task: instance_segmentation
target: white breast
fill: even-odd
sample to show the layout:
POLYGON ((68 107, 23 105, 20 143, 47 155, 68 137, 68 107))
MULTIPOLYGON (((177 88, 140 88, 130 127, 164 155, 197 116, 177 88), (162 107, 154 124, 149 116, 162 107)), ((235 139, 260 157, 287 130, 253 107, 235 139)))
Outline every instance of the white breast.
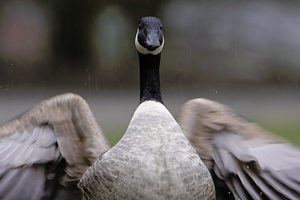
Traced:
MULTIPOLYGON (((206 196, 202 196, 201 189, 211 190, 213 195, 213 185, 208 171, 186 138, 175 120, 163 104, 152 101, 145 101, 137 108, 125 134, 118 144, 114 147, 93 165, 92 173, 96 175, 102 182, 96 189, 108 197, 115 196, 121 196, 127 199, 206 199, 206 196), (110 185, 109 192, 105 185, 110 185)), ((84 180, 84 182, 89 182, 89 180, 84 180)), ((86 176, 83 179, 90 177, 86 176)))

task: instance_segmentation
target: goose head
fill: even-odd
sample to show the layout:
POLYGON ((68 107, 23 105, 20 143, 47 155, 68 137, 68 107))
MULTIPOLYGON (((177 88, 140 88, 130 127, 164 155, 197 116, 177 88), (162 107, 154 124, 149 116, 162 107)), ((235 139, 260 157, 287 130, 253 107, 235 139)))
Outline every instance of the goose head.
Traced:
POLYGON ((155 17, 143 17, 139 22, 137 31, 135 39, 135 46, 139 53, 144 54, 150 54, 155 55, 160 54, 162 50, 164 45, 164 41, 163 30, 162 31, 163 26, 160 19, 155 17))

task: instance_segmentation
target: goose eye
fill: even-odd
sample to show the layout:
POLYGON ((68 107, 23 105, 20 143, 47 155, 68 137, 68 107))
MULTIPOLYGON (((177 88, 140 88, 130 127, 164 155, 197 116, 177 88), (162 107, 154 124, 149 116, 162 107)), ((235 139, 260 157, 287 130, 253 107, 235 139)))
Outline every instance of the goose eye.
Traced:
POLYGON ((160 26, 160 30, 164 29, 162 28, 164 27, 160 26))

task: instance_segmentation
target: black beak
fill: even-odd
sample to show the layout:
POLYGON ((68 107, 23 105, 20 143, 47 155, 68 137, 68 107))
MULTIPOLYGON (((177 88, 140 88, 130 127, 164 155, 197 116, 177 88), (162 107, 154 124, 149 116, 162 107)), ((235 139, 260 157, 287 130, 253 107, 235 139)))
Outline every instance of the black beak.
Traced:
POLYGON ((151 32, 149 33, 148 33, 146 41, 146 49, 150 51, 154 51, 156 49, 161 45, 159 39, 159 35, 157 33, 151 32))

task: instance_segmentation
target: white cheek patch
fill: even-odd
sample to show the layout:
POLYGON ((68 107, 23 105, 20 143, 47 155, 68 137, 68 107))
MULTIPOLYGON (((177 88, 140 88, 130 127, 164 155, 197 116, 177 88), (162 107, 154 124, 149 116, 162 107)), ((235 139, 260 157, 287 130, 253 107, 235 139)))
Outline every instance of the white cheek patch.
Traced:
POLYGON ((162 46, 160 46, 156 49, 154 51, 150 51, 148 50, 144 47, 138 42, 138 31, 139 33, 138 29, 136 35, 135 40, 135 44, 136 48, 138 51, 139 52, 143 54, 150 54, 155 55, 159 54, 162 50, 164 46, 164 38, 163 36, 163 41, 161 45, 162 46))

